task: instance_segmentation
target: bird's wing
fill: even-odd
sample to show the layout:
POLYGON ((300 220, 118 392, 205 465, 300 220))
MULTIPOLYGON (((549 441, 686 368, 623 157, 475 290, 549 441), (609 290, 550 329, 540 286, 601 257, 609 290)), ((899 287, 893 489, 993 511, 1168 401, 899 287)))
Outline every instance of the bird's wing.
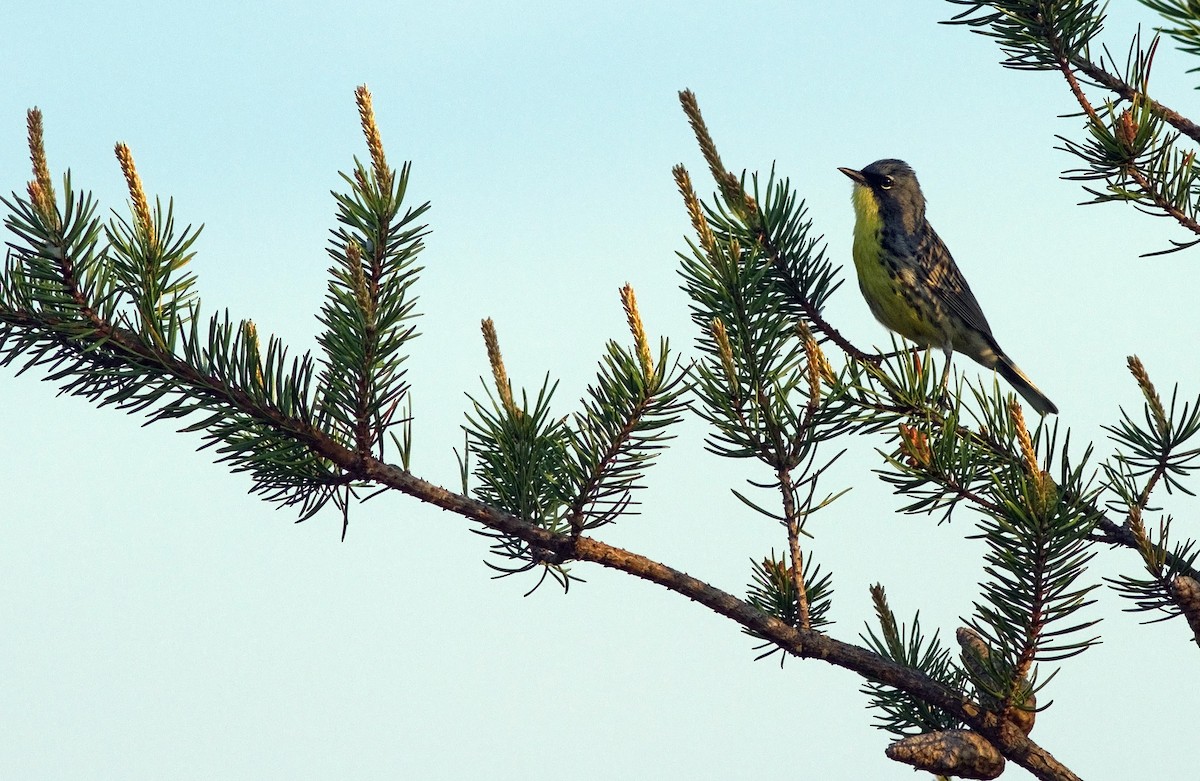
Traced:
POLYGON ((948 249, 927 220, 919 235, 916 255, 931 289, 951 313, 955 315, 971 328, 979 330, 991 337, 990 327, 982 310, 963 275, 956 265, 948 249))

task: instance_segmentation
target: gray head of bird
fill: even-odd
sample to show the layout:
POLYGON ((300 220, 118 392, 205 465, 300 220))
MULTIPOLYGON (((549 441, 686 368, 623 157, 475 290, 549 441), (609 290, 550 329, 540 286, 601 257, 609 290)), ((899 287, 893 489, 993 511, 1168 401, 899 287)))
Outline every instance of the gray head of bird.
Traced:
POLYGON ((924 220, 925 212, 925 200, 913 169, 904 161, 896 159, 880 159, 860 170, 842 167, 838 169, 860 186, 869 189, 874 197, 885 225, 903 224, 907 233, 914 233, 924 220))

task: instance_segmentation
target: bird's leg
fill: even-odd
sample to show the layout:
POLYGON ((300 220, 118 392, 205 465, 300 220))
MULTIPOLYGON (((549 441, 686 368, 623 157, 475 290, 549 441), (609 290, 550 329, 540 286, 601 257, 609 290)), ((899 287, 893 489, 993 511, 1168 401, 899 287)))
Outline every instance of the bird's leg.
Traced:
POLYGON ((944 348, 945 359, 945 363, 939 394, 941 402, 947 407, 952 406, 952 402, 947 393, 948 383, 950 372, 953 349, 949 347, 944 348))

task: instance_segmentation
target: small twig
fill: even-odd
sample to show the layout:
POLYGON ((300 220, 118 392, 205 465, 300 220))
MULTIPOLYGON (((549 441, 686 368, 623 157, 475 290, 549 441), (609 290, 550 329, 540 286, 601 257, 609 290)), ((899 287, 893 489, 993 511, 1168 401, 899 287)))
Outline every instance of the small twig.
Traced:
POLYGON ((765 230, 759 229, 756 233, 756 240, 760 247, 767 255, 777 272, 777 279, 783 286, 792 302, 799 306, 812 328, 821 333, 840 348, 845 353, 856 361, 880 365, 886 357, 876 353, 868 353, 855 346, 832 325, 803 293, 799 286, 786 272, 786 266, 781 251, 771 240, 765 230))
POLYGON ((1148 178, 1136 167, 1131 164, 1122 168, 1123 172, 1139 185, 1143 192, 1147 194, 1157 207, 1187 230, 1200 235, 1200 223, 1189 216, 1166 199, 1161 192, 1154 188, 1148 178))
POLYGON ((1151 98, 1136 88, 1092 62, 1084 59, 1076 59, 1068 62, 1066 67, 1073 67, 1098 84, 1116 93, 1126 100, 1132 101, 1136 99, 1143 102, 1151 111, 1185 135, 1200 143, 1200 126, 1167 106, 1151 98))
POLYGON ((780 468, 777 473, 782 499, 787 530, 791 562, 790 572, 796 594, 798 627, 807 630, 811 628, 809 602, 803 576, 803 553, 799 545, 800 529, 800 521, 795 503, 794 488, 789 470, 780 468))
MULTIPOLYGON (((1073 95, 1091 122, 1098 127, 1106 127, 1087 98, 1074 74, 1073 68, 1077 68, 1093 79, 1130 101, 1143 101, 1158 115, 1194 140, 1200 141, 1200 127, 1146 96, 1143 92, 1087 61, 1069 59, 1064 56, 1058 56, 1057 63, 1073 95), (1102 73, 1105 79, 1097 78, 1102 73)), ((1158 191, 1140 169, 1130 162, 1121 169, 1124 174, 1134 181, 1156 206, 1186 229, 1200 236, 1200 223, 1175 206, 1158 191)), ((1057 41, 1051 38, 1052 45, 1057 41)))

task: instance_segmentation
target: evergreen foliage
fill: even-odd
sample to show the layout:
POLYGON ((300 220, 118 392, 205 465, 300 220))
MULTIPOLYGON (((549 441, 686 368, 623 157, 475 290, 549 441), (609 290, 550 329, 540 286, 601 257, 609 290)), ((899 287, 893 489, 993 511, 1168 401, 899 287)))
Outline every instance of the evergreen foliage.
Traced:
MULTIPOLYGON (((489 541, 498 576, 531 572, 569 587, 575 561, 601 564, 665 586, 739 622, 760 654, 822 659, 860 674, 880 728, 925 747, 984 743, 996 757, 968 768, 946 747, 934 760, 903 759, 943 774, 998 773, 1006 757, 1048 780, 1076 777, 1028 735, 1056 668, 1097 642, 1092 603, 1101 596, 1088 567, 1101 544, 1121 547, 1136 572, 1108 580, 1135 612, 1187 621, 1200 645, 1200 548, 1165 515, 1148 525, 1155 488, 1190 494, 1200 462, 1200 400, 1164 405, 1139 359, 1128 365, 1145 401, 1140 414, 1124 411, 1108 430, 1114 454, 1097 462, 1093 446, 1073 447, 1069 428, 1040 421, 1030 432, 1016 399, 993 383, 971 382, 898 343, 886 355, 854 345, 826 318, 826 304, 844 281, 788 178, 733 173, 724 165, 691 92, 679 96, 717 190, 702 200, 683 165, 673 171, 694 234, 678 257, 695 331, 696 359, 682 360, 665 338, 652 350, 630 285, 620 291, 633 345, 609 341, 582 401, 564 416, 553 408, 556 385, 548 374, 535 393, 514 394, 491 319, 481 325, 492 379, 466 412, 461 494, 426 482, 409 471, 412 439, 406 352, 416 334, 416 288, 429 204, 408 205, 410 163, 393 170, 387 163, 368 92, 355 93, 370 162, 356 162, 336 203, 327 295, 320 314, 319 354, 291 358, 279 338, 261 341, 254 323, 203 312, 189 264, 199 229, 177 228, 173 203, 150 205, 128 147, 115 148, 130 194, 129 212, 102 224, 90 193, 76 191, 68 172, 56 193, 42 141, 42 117, 35 108, 27 117, 33 176, 25 191, 3 200, 9 248, 0 282, 0 364, 42 368, 64 391, 156 419, 178 419, 267 499, 295 507, 302 521, 332 501, 347 518, 360 488, 394 489, 467 517, 489 541), (833 570, 812 557, 810 520, 848 490, 826 487, 830 468, 852 444, 865 439, 879 456, 876 475, 902 498, 900 512, 956 524, 984 542, 980 589, 956 633, 958 656, 914 620, 899 624, 880 584, 870 588, 879 627, 866 627, 862 648, 833 639, 833 570), (755 518, 778 524, 783 551, 752 562, 744 599, 593 536, 634 514, 649 470, 688 411, 709 427, 705 448, 718 457, 749 461, 760 471, 747 490, 733 490, 755 518)), ((1200 188, 1193 150, 1200 129, 1146 93, 1157 37, 1145 48, 1136 37, 1122 69, 1108 56, 1092 59, 1105 18, 1099 2, 951 2, 966 8, 952 20, 998 40, 1008 68, 1060 72, 1083 112, 1083 137, 1062 143, 1083 165, 1066 175, 1084 180, 1095 201, 1127 201, 1199 235, 1200 188), (1097 109, 1080 84, 1111 93, 1097 109)), ((1173 25, 1165 30, 1189 54, 1200 53, 1194 5, 1145 0, 1173 25)))

